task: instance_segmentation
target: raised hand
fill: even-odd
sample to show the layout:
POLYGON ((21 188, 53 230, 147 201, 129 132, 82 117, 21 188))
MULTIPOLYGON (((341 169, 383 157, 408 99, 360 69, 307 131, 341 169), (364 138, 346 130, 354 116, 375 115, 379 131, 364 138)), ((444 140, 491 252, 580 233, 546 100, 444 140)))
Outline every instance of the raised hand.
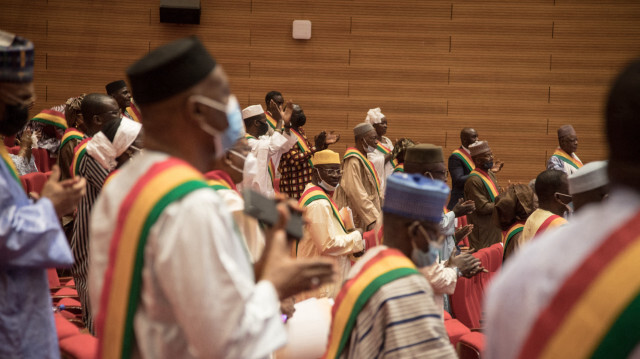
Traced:
POLYGON ((455 213, 455 217, 459 217, 472 213, 475 209, 475 202, 471 200, 464 201, 461 197, 451 211, 455 213))
POLYGON ((330 131, 326 136, 326 144, 329 145, 334 144, 339 141, 340 137, 340 134, 335 134, 335 131, 330 131))
POLYGON ((84 178, 79 178, 69 179, 62 181, 59 180, 60 174, 60 168, 55 164, 50 177, 43 187, 40 198, 48 198, 52 203, 57 215, 60 217, 74 211, 81 198, 86 194, 86 182, 84 178))
POLYGON ((504 164, 502 161, 498 160, 496 160, 493 167, 492 167, 491 171, 495 173, 499 172, 502 168, 503 168, 504 164))
POLYGON ((455 239, 455 243, 457 243, 466 237, 472 232, 473 228, 473 224, 469 224, 455 231, 454 237, 455 239))
POLYGON ((290 127, 291 118, 293 110, 293 102, 290 98, 289 100, 287 100, 284 106, 282 117, 285 127, 290 127))
POLYGON ((446 266, 457 267, 460 271, 463 276, 469 278, 479 273, 484 269, 479 259, 468 253, 462 253, 455 256, 453 252, 446 266))
POLYGON ((271 114, 272 118, 276 120, 277 121, 281 121, 284 116, 284 112, 280 106, 272 99, 271 98, 268 108, 268 110, 271 114))

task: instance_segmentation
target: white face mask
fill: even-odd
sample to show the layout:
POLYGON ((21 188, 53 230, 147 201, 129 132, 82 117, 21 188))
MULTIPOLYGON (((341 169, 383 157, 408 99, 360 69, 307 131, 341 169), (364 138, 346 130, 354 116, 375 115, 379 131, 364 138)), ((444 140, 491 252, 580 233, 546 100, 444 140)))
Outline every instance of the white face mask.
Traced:
POLYGON ((333 186, 329 184, 323 180, 319 170, 316 168, 314 169, 316 170, 320 180, 321 181, 317 184, 321 187, 326 191, 329 192, 333 192, 336 190, 337 186, 333 186))
POLYGON ((427 267, 430 266, 437 261, 439 253, 442 248, 443 244, 441 241, 435 241, 431 240, 425 229, 418 222, 414 222, 409 228, 410 235, 413 232, 416 225, 418 229, 427 240, 430 249, 426 252, 422 250, 416 246, 414 241, 412 240, 413 249, 412 251, 411 258, 415 265, 419 268, 427 267))
POLYGON ((370 147, 366 140, 363 139, 364 143, 364 148, 367 153, 373 153, 376 149, 376 147, 370 147))
POLYGON ((258 171, 257 163, 258 164, 257 159, 253 153, 249 152, 247 156, 245 156, 231 149, 229 152, 243 159, 244 159, 244 164, 242 169, 238 168, 231 163, 229 164, 231 168, 243 174, 243 180, 253 178, 257 175, 258 171))

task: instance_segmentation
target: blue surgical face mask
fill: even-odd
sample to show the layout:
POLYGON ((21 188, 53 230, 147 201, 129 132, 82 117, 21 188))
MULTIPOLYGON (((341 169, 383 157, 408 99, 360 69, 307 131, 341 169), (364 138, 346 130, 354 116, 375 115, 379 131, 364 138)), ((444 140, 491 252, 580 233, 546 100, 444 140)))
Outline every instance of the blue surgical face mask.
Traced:
MULTIPOLYGON (((414 263, 418 268, 427 267, 431 265, 437 261, 440 252, 442 248, 442 241, 437 241, 431 240, 427 232, 417 221, 411 227, 418 226, 418 229, 427 240, 429 245, 429 250, 425 252, 416 246, 412 240, 413 248, 411 258, 414 263)), ((412 228, 410 227, 410 232, 412 232, 412 228)))
POLYGON ((318 184, 321 187, 326 191, 329 192, 333 192, 336 190, 337 186, 333 186, 323 180, 319 170, 317 168, 313 168, 317 171, 318 176, 320 180, 318 184))
POLYGON ((201 129, 214 137, 214 143, 216 147, 216 158, 221 158, 235 143, 242 135, 244 131, 244 127, 240 108, 237 100, 235 96, 231 95, 226 105, 212 99, 199 95, 194 96, 199 103, 225 113, 227 118, 228 126, 223 133, 221 133, 206 122, 200 122, 201 129))

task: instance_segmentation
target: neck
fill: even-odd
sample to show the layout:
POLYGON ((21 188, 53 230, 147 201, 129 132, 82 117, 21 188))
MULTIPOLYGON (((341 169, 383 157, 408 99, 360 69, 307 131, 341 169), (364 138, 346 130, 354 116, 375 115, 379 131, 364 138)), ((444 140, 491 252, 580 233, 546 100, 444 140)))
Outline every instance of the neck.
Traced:
POLYGON ((257 138, 259 137, 257 129, 258 128, 252 127, 248 129, 247 129, 246 133, 252 136, 257 138))
POLYGON ((557 215, 562 216, 565 210, 566 209, 559 205, 556 201, 552 200, 549 200, 545 201, 540 201, 539 204, 539 208, 550 212, 557 215))
POLYGON ((565 149, 561 147, 559 147, 560 149, 569 155, 573 154, 572 153, 572 152, 565 149))
POLYGON ((394 248, 402 252, 407 257, 411 258, 412 247, 410 237, 409 239, 407 231, 408 225, 394 221, 387 221, 384 225, 383 229, 384 237, 383 235, 384 240, 383 244, 391 248, 394 248))
POLYGON ((379 135, 377 135, 377 139, 379 142, 383 142, 383 136, 379 135))
POLYGON ((355 148, 363 154, 366 154, 366 151, 364 150, 364 146, 362 142, 356 144, 355 148))

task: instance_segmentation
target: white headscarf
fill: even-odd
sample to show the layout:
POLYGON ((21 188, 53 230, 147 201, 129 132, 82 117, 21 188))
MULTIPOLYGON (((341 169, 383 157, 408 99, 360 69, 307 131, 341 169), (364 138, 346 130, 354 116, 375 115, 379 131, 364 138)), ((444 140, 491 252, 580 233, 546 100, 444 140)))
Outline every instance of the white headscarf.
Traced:
POLYGON ((88 154, 101 164, 102 167, 110 171, 116 167, 117 163, 116 158, 123 154, 133 143, 137 137, 141 129, 141 124, 125 117, 123 117, 114 137, 113 143, 106 137, 102 131, 96 133, 88 143, 86 149, 88 154))
POLYGON ((373 108, 368 111, 367 114, 365 121, 367 123, 374 124, 381 123, 382 119, 386 116, 382 113, 380 108, 373 108))

